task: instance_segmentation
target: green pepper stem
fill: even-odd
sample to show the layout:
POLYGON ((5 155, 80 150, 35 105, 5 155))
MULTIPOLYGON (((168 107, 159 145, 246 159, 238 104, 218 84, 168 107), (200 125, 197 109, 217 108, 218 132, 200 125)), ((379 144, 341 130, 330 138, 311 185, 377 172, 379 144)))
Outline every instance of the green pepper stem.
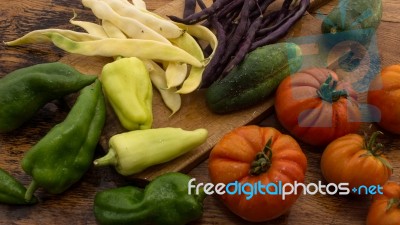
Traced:
POLYGON ((114 149, 110 148, 107 154, 104 156, 93 161, 95 167, 96 166, 102 166, 113 165, 117 165, 117 158, 116 153, 114 149))
POLYGON ((33 195, 34 193, 39 187, 35 180, 32 180, 32 181, 28 187, 27 189, 24 197, 26 202, 31 202, 32 200, 33 195))
POLYGON ((337 86, 337 82, 335 79, 334 81, 331 75, 329 75, 325 82, 321 85, 319 90, 317 90, 317 93, 319 97, 323 100, 331 103, 335 102, 341 98, 342 97, 347 97, 348 95, 347 91, 345 89, 341 90, 335 90, 337 86))
POLYGON ((251 164, 251 165, 249 173, 252 175, 259 175, 262 173, 266 172, 270 167, 272 163, 272 151, 271 147, 272 143, 272 137, 271 137, 266 144, 263 150, 256 154, 256 156, 254 160, 251 164))

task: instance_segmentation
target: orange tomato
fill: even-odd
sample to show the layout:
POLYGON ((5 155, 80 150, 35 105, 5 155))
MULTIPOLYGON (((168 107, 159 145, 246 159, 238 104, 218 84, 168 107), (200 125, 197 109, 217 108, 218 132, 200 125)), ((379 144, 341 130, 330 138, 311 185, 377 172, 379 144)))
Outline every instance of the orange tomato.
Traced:
POLYGON ((366 224, 369 225, 396 225, 400 224, 400 184, 393 182, 387 182, 383 187, 383 195, 374 195, 371 205, 368 212, 366 224))
POLYGON ((357 188, 363 185, 367 186, 376 185, 382 185, 386 183, 392 174, 392 168, 389 162, 382 153, 383 146, 380 144, 376 144, 376 136, 381 132, 376 132, 371 135, 369 140, 358 134, 350 134, 340 137, 329 144, 324 151, 321 158, 321 169, 323 177, 330 183, 349 183, 349 189, 357 188))
POLYGON ((393 65, 387 67, 383 69, 379 75, 371 82, 370 87, 368 92, 368 96, 367 100, 370 105, 377 107, 378 111, 372 111, 374 117, 379 117, 379 121, 378 123, 383 129, 387 130, 396 134, 400 134, 400 65, 393 65))
POLYGON ((351 133, 356 133, 360 127, 361 115, 357 99, 357 94, 348 83, 338 81, 338 76, 334 71, 323 68, 310 68, 287 77, 281 83, 276 91, 275 104, 275 108, 277 117, 280 122, 292 135, 306 143, 317 146, 324 146, 339 137, 351 133))
MULTIPOLYGON (((208 167, 211 180, 214 184, 223 183, 226 185, 237 181, 240 185, 249 184, 253 185, 260 183, 264 185, 281 183, 284 184, 289 183, 293 184, 296 181, 300 183, 304 181, 307 164, 307 160, 305 155, 296 141, 291 136, 283 134, 274 128, 270 127, 261 127, 253 125, 236 128, 224 136, 216 145, 212 150, 210 154, 208 167)), ((301 190, 296 194, 285 196, 285 200, 279 195, 257 193, 249 199, 243 194, 225 194, 220 196, 224 204, 233 212, 244 219, 249 221, 256 222, 266 221, 279 217, 289 210, 298 198, 301 190)), ((250 191, 248 187, 245 191, 250 191)), ((277 189, 267 189, 273 191, 277 189)))

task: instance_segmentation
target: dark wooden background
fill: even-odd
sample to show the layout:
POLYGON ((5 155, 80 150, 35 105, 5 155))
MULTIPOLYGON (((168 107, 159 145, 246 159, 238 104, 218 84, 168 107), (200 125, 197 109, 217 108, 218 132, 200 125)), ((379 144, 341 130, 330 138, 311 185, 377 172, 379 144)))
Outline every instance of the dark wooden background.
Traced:
MULTIPOLYGON (((42 202, 34 206, 16 206, 0 205, 0 224, 96 224, 92 210, 94 194, 98 191, 132 182, 119 175, 112 168, 91 168, 83 179, 62 195, 50 195, 40 190, 37 192, 42 202)), ((32 30, 52 27, 70 29, 77 29, 68 22, 72 15, 73 8, 81 20, 92 20, 94 16, 76 0, 21 0, 9 1, 1 0, 0 5, 0 37, 2 42, 14 39, 32 30)), ((361 198, 317 195, 315 196, 301 196, 288 214, 277 219, 263 224, 288 224, 292 225, 311 224, 328 224, 332 225, 347 224, 364 224, 370 200, 369 198, 361 198)), ((19 164, 22 155, 45 134, 50 128, 64 119, 68 110, 55 103, 51 103, 45 106, 27 125, 15 132, 0 135, 0 167, 8 171, 26 185, 30 182, 30 178, 24 174, 19 164)), ((66 53, 51 45, 46 44, 27 47, 17 47, 9 48, 0 43, 0 77, 14 70, 19 68, 44 62, 52 62, 61 59, 66 53)), ((383 21, 378 31, 378 45, 383 66, 400 63, 399 33, 400 27, 400 18, 398 12, 400 8, 400 2, 393 0, 384 0, 384 14, 383 21)), ((204 212, 202 219, 191 224, 253 224, 242 220, 226 209, 216 196, 211 196, 205 199, 204 212)), ((385 137, 380 139, 386 147, 385 150, 394 167, 394 174, 390 180, 400 181, 400 141, 398 136, 386 133, 385 137)), ((306 176, 306 183, 322 181, 319 164, 322 149, 317 149, 300 142, 308 158, 308 170, 306 176)), ((206 160, 188 173, 200 182, 209 182, 206 160)), ((274 126, 285 132, 272 114, 260 124, 264 126, 274 126)), ((146 0, 148 8, 153 10, 171 1, 169 0, 146 0)), ((98 149, 97 154, 102 155, 102 150, 98 149)))

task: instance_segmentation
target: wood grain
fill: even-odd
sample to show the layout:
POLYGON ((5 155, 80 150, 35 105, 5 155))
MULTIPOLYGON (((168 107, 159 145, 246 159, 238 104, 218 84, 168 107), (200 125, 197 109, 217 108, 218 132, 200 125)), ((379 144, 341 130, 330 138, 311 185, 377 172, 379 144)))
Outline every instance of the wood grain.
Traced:
MULTIPOLYGON (((85 224, 95 224, 92 208, 94 195, 98 191, 131 183, 132 182, 119 175, 111 168, 91 168, 83 179, 62 195, 51 195, 42 190, 37 193, 41 200, 39 204, 27 207, 0 205, 0 224, 85 224)), ((51 27, 75 29, 68 21, 72 15, 72 9, 76 10, 81 20, 93 20, 90 12, 83 7, 78 0, 55 0, 51 1, 41 0, 19 0, 14 2, 0 1, 0 38, 4 41, 12 40, 31 30, 51 27)), ((331 225, 364 224, 370 200, 366 198, 359 199, 350 197, 330 196, 304 196, 300 197, 289 213, 275 220, 263 224, 289 225, 327 224, 331 225)), ((50 128, 64 119, 68 112, 59 102, 52 102, 47 105, 27 124, 15 132, 0 136, 0 166, 8 171, 27 186, 31 179, 20 168, 19 162, 25 152, 31 148, 50 128)), ((0 44, 0 77, 18 68, 38 63, 62 60, 79 60, 83 58, 75 58, 50 45, 42 45, 27 47, 8 48, 0 44)), ((377 32, 377 42, 383 66, 399 63, 398 57, 400 53, 398 32, 400 28, 398 12, 400 8, 400 3, 395 0, 384 0, 384 12, 383 21, 377 32)), ((196 225, 215 224, 235 224, 240 225, 254 224, 242 220, 233 214, 218 200, 217 196, 209 196, 205 201, 203 217, 198 221, 191 223, 196 225)), ((308 169, 306 175, 306 183, 323 180, 319 167, 319 162, 322 149, 317 149, 300 142, 302 147, 308 158, 308 169)), ((394 174, 390 180, 400 181, 400 155, 398 151, 400 144, 399 136, 386 133, 385 137, 379 139, 385 144, 387 153, 394 166, 394 174)), ((290 36, 297 36, 318 35, 320 21, 317 14, 310 14, 290 32, 290 36)), ((188 173, 200 182, 209 182, 207 161, 200 163, 204 159, 208 157, 206 153, 195 162, 200 164, 188 173)), ((278 127, 282 132, 287 133, 280 125, 273 114, 265 118, 265 114, 260 114, 260 125, 278 127)), ((234 127, 238 116, 240 120, 242 115, 238 114, 236 118, 223 119, 216 117, 217 122, 229 129, 234 127)), ((173 1, 165 0, 146 0, 147 6, 153 10, 173 1)), ((318 10, 321 15, 328 13, 337 0, 318 10)), ((198 96, 185 98, 184 101, 192 102, 201 99, 201 92, 198 96)), ((98 65, 105 62, 103 58, 92 58, 98 65)), ((219 133, 209 137, 215 141, 224 133, 219 133)), ((95 152, 97 157, 104 154, 102 148, 95 152)), ((194 120, 197 126, 200 122, 192 114, 189 119, 194 120)), ((192 109, 188 106, 185 110, 190 115, 192 109)), ((176 122, 181 119, 177 117, 176 122)), ((160 105, 155 107, 164 107, 160 105)))

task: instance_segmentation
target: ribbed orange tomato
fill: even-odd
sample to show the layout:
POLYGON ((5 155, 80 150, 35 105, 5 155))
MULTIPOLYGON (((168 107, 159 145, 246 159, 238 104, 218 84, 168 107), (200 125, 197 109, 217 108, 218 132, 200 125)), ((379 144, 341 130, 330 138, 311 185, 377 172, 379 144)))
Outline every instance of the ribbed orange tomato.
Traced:
POLYGON ((370 87, 368 93, 368 104, 377 107, 378 112, 374 111, 372 112, 380 115, 373 115, 376 117, 380 117, 378 123, 383 129, 387 130, 396 134, 400 134, 400 65, 393 65, 387 67, 383 69, 379 75, 371 82, 370 87))
POLYGON ((374 132, 369 139, 358 134, 350 134, 340 137, 329 144, 324 151, 321 158, 321 169, 323 176, 328 182, 337 184, 342 183, 349 183, 349 189, 357 188, 363 185, 368 187, 374 185, 384 185, 389 179, 392 173, 392 168, 389 162, 383 154, 382 150, 383 146, 376 142, 376 137, 381 132, 374 132))
POLYGON ((387 182, 383 187, 383 194, 374 195, 373 200, 368 212, 366 224, 369 225, 396 225, 400 224, 400 184, 393 182, 387 182))
MULTIPOLYGON (((284 135, 274 128, 270 127, 262 127, 251 125, 236 128, 221 139, 212 150, 209 159, 209 173, 211 180, 214 184, 222 183, 226 185, 235 183, 236 182, 243 187, 247 185, 253 186, 261 184, 266 186, 270 184, 278 185, 280 183, 283 185, 288 183, 292 184, 296 181, 300 183, 304 182, 307 164, 307 160, 305 155, 295 139, 288 135, 284 135)), ((227 194, 221 195, 222 202, 233 212, 244 219, 250 221, 257 222, 270 220, 279 217, 288 211, 298 198, 303 189, 299 188, 297 194, 286 195, 284 201, 281 195, 269 194, 263 189, 264 193, 260 193, 258 188, 254 188, 258 191, 250 198, 245 193, 227 194)), ((252 189, 248 186, 244 189, 248 192, 252 189)), ((271 191, 277 190, 275 188, 269 189, 271 191)))
POLYGON ((357 99, 357 94, 348 83, 338 81, 338 76, 334 71, 323 68, 310 68, 287 77, 281 83, 276 91, 275 104, 276 115, 281 124, 295 137, 311 145, 322 146, 327 144, 339 137, 349 133, 356 133, 360 127, 361 115, 357 99))

